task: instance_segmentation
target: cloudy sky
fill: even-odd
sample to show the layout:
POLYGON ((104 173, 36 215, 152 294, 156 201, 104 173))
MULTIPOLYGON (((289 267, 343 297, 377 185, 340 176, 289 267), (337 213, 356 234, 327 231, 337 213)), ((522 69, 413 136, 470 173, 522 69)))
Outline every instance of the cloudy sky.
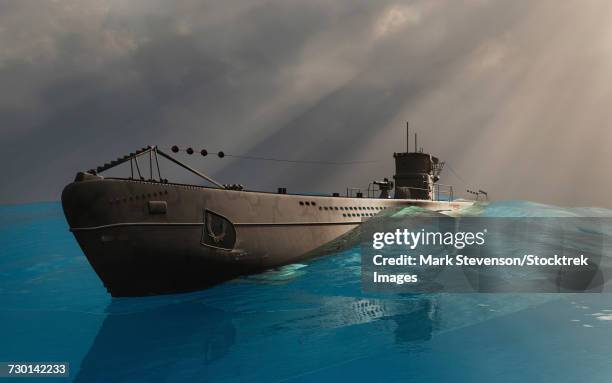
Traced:
POLYGON ((443 0, 421 1, 310 1, 2 0, 0 6, 0 157, 3 173, 0 204, 58 200, 63 186, 72 180, 76 172, 94 167, 147 144, 190 146, 236 154, 303 160, 344 161, 376 160, 369 164, 330 166, 180 156, 186 161, 225 183, 244 183, 249 188, 271 190, 284 185, 291 191, 317 192, 344 191, 346 186, 365 187, 373 179, 393 175, 392 152, 405 150, 405 119, 418 131, 420 144, 450 164, 458 176, 446 170, 442 182, 488 190, 494 199, 523 199, 563 205, 611 207, 612 126, 612 1, 533 1, 443 0))

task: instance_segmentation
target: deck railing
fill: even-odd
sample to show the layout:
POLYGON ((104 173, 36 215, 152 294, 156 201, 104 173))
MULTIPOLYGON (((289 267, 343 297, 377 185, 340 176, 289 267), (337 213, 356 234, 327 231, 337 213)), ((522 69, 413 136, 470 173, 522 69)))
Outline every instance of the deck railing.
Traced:
MULTIPOLYGON (((431 192, 433 202, 434 201, 448 201, 450 202, 454 200, 454 190, 452 185, 450 185, 435 183, 431 189, 426 188, 412 187, 403 187, 410 190, 431 192)), ((377 198, 381 190, 375 183, 369 183, 367 191, 367 198, 377 198)), ((347 198, 349 195, 348 190, 361 190, 357 188, 347 188, 347 198)))

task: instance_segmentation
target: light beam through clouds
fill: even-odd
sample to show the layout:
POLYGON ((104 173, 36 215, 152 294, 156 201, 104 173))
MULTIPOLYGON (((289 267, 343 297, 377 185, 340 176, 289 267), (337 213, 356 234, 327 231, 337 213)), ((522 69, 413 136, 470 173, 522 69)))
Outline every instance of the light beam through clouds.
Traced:
MULTIPOLYGON (((607 175, 612 159, 610 122, 612 86, 612 30, 609 26, 612 4, 606 1, 367 1, 240 1, 223 3, 203 1, 66 1, 6 0, 0 3, 0 129, 5 180, 0 195, 0 203, 57 200, 62 187, 80 170, 85 170, 148 144, 187 145, 245 155, 338 161, 381 159, 376 165, 335 167, 193 158, 186 160, 223 181, 271 190, 284 185, 291 191, 320 192, 342 191, 347 186, 366 186, 371 180, 393 175, 392 151, 405 150, 404 124, 407 118, 418 132, 423 147, 447 161, 474 187, 486 189, 495 199, 525 199, 567 205, 594 205, 611 207, 608 196, 612 183, 607 175)), ((445 172, 443 182, 465 186, 449 172, 445 172)))

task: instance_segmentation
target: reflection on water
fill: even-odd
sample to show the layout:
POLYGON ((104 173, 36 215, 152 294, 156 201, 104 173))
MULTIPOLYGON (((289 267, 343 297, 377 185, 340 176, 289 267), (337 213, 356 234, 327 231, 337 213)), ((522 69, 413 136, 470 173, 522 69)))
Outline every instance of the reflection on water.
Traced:
POLYGON ((206 306, 200 302, 195 301, 164 305, 160 307, 133 312, 121 312, 123 301, 119 304, 112 303, 108 309, 109 313, 102 325, 89 351, 83 360, 76 381, 89 382, 95 381, 106 382, 155 379, 160 380, 188 370, 195 376, 202 376, 210 364, 226 355, 235 341, 236 330, 229 315, 222 311, 206 306))
POLYGON ((286 358, 286 342, 297 341, 302 349, 320 350, 321 359, 303 358, 300 363, 281 367, 275 374, 279 379, 302 374, 308 371, 377 353, 383 348, 399 345, 398 351, 417 351, 419 343, 429 340, 438 325, 437 320, 441 314, 433 299, 414 297, 406 299, 390 300, 304 295, 297 300, 311 308, 290 310, 279 313, 273 310, 250 310, 232 313, 206 305, 208 297, 200 296, 181 302, 174 302, 161 298, 151 304, 147 299, 141 299, 135 307, 125 300, 114 300, 107 309, 108 313, 82 362, 75 382, 92 382, 156 380, 162 381, 179 376, 192 380, 213 377, 217 380, 230 379, 232 369, 227 366, 241 364, 250 379, 262 379, 270 375, 270 369, 257 369, 258 364, 271 365, 279 358, 286 358), (359 343, 349 337, 346 342, 329 342, 325 335, 344 332, 354 333, 353 325, 365 335, 359 343), (269 345, 260 349, 253 349, 253 343, 269 345), (360 343, 360 347, 345 349, 347 345, 360 343), (343 351, 332 356, 329 350, 343 351), (232 350, 239 359, 232 360, 232 350))
POLYGON ((440 311, 433 297, 420 297, 416 296, 408 299, 384 299, 339 297, 322 297, 318 308, 310 313, 301 315, 294 319, 289 319, 274 326, 276 331, 289 331, 293 330, 305 332, 309 331, 314 333, 323 329, 335 329, 349 326, 362 325, 383 320, 381 328, 385 330, 395 343, 402 344, 430 339, 440 315, 440 311))

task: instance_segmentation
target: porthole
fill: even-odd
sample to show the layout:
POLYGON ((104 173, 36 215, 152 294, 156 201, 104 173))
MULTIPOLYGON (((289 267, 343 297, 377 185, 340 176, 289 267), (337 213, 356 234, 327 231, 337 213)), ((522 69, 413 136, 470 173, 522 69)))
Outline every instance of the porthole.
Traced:
POLYGON ((344 213, 341 215, 344 217, 346 217, 346 214, 344 213))
POLYGON ((304 204, 304 202, 303 201, 299 201, 299 205, 303 206, 304 204))
POLYGON ((326 205, 326 207, 324 207, 324 210, 328 210, 329 209, 326 205))
POLYGON ((310 204, 310 202, 306 201, 305 204, 307 206, 311 205, 310 204))
POLYGON ((313 201, 310 202, 312 206, 316 206, 316 203, 313 201))
POLYGON ((334 210, 339 210, 339 208, 338 207, 334 207, 334 210))

